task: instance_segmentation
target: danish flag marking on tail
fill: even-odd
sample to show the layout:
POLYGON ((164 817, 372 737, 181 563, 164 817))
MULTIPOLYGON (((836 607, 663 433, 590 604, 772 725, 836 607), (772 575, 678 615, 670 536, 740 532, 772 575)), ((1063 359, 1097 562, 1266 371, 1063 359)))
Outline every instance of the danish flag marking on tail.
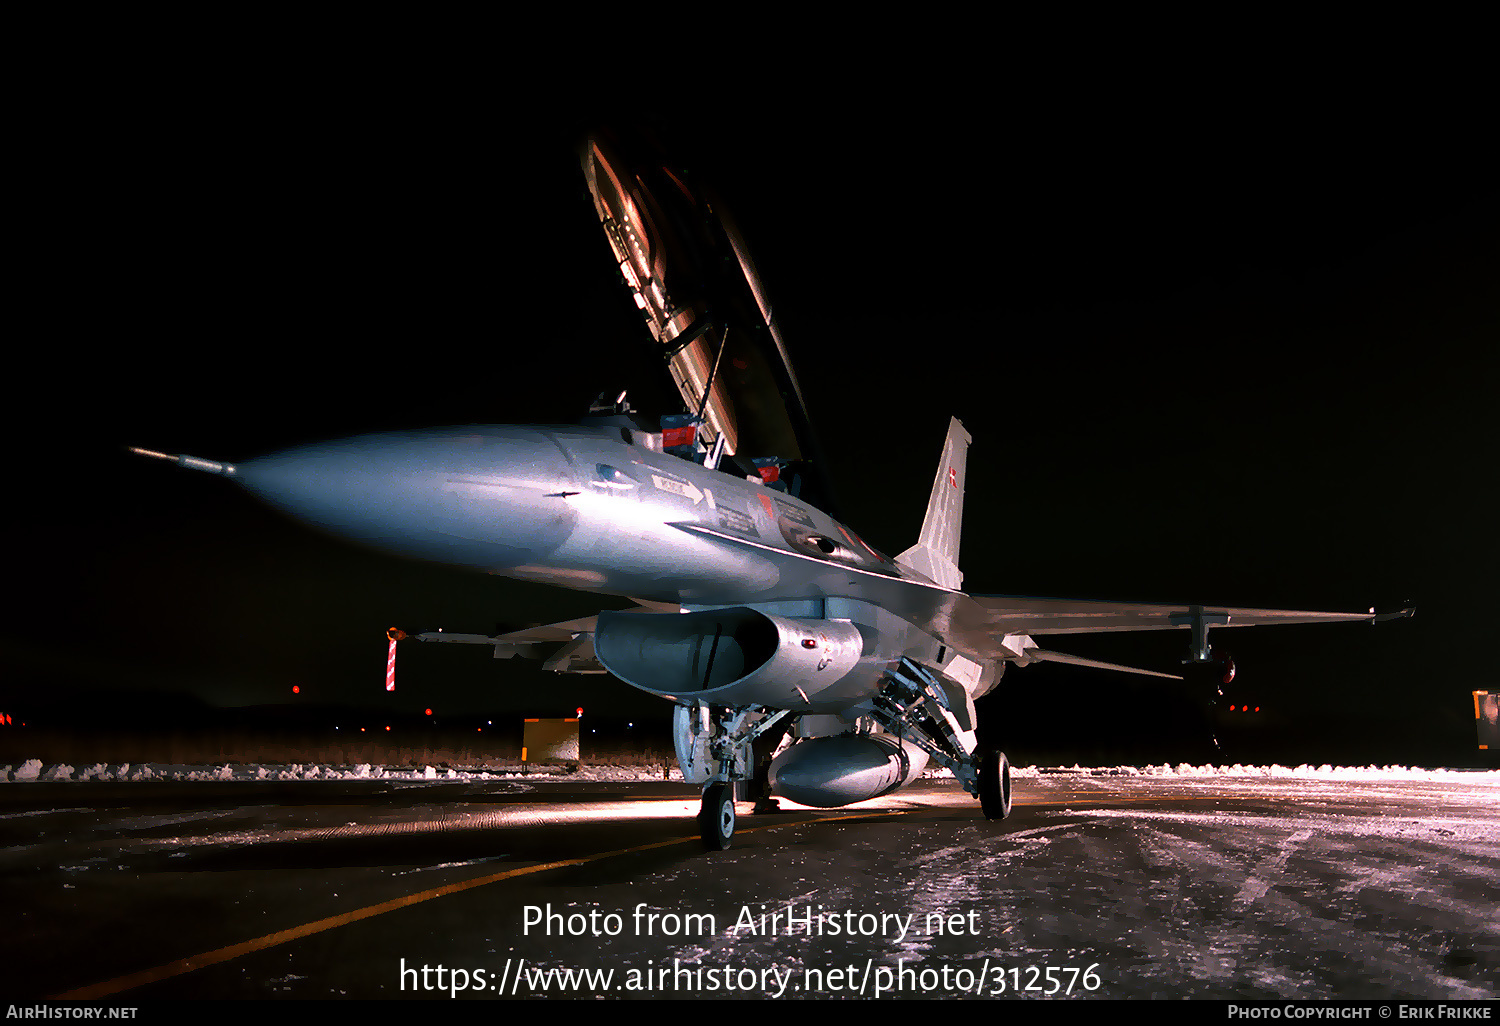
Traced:
POLYGON ((956 472, 954 468, 950 467, 949 474, 950 485, 955 488, 957 487, 956 472))

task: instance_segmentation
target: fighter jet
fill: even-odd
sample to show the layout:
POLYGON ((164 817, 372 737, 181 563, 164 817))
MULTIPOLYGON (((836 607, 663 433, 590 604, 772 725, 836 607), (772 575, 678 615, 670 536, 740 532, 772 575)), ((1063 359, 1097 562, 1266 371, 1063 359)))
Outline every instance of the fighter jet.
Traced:
POLYGON ((896 791, 933 766, 946 767, 994 821, 1011 809, 1010 765, 1005 754, 979 745, 974 701, 995 688, 1008 668, 1049 661, 1177 679, 1203 677, 1213 691, 1234 676, 1234 664, 1209 646, 1211 628, 1391 619, 1412 613, 1320 612, 1183 604, 1124 603, 965 593, 959 559, 970 434, 955 417, 948 423, 917 542, 893 558, 875 550, 842 521, 797 377, 745 243, 717 197, 650 153, 599 135, 583 146, 582 165, 596 212, 620 271, 682 401, 682 411, 650 420, 630 408, 627 396, 601 397, 580 424, 463 426, 371 434, 303 446, 234 464, 138 449, 134 451, 228 478, 266 502, 323 529, 397 554, 636 602, 631 609, 497 635, 390 631, 391 646, 402 640, 493 645, 496 657, 539 657, 555 672, 602 672, 672 703, 675 748, 684 779, 703 788, 698 828, 709 850, 730 847, 740 800, 768 811, 778 795, 810 807, 840 807, 896 791), (1190 640, 1182 674, 1140 669, 1073 656, 1036 644, 1047 635, 1138 630, 1185 630, 1190 640))

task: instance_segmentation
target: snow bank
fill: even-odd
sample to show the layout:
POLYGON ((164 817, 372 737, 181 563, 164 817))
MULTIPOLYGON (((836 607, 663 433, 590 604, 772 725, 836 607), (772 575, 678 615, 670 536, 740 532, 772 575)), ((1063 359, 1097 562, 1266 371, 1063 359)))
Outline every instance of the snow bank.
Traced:
MULTIPOLYGON (((38 759, 30 759, 17 768, 0 766, 0 781, 216 781, 317 780, 446 781, 544 779, 551 777, 576 781, 615 781, 682 780, 678 767, 581 766, 574 772, 558 767, 535 768, 525 774, 517 770, 465 770, 422 767, 335 766, 316 764, 258 765, 210 767, 160 764, 111 766, 99 762, 79 772, 65 763, 47 767, 38 759)), ((1423 769, 1395 765, 1362 767, 1253 765, 1197 766, 1182 765, 1091 767, 1012 767, 1012 778, 1027 779, 1043 775, 1072 774, 1095 777, 1228 778, 1289 778, 1335 780, 1422 780, 1500 786, 1500 770, 1423 769)), ((952 773, 945 769, 924 773, 928 779, 952 779, 952 773)))
POLYGON ((0 782, 57 781, 267 781, 312 780, 449 781, 537 779, 552 777, 571 780, 600 781, 682 780, 680 772, 675 766, 664 771, 663 767, 580 766, 575 772, 559 767, 531 768, 527 773, 516 770, 471 770, 373 766, 367 763, 354 766, 333 766, 317 764, 196 766, 176 764, 119 765, 115 767, 99 762, 78 773, 68 764, 46 765, 34 758, 18 767, 0 766, 0 782))

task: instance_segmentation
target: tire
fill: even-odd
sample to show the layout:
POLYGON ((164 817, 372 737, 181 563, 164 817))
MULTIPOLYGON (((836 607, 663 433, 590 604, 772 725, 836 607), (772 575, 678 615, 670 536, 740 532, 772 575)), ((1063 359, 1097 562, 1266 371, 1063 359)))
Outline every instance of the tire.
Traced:
POLYGON ((978 779, 981 807, 987 819, 993 821, 1004 820, 1011 812, 1011 785, 1008 759, 1003 752, 991 751, 981 757, 978 779))
POLYGON ((701 835, 705 848, 711 851, 729 849, 734 831, 736 817, 734 787, 727 783, 714 783, 705 789, 698 819, 701 835))

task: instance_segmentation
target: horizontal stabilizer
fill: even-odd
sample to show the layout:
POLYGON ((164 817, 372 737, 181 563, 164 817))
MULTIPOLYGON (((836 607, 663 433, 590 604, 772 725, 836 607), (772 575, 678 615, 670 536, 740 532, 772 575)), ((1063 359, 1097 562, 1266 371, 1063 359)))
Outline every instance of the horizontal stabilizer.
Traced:
POLYGON ((1034 648, 1025 648, 1024 653, 1027 659, 1044 662, 1054 662, 1176 680, 1185 679, 1180 675, 1142 669, 1034 648))

